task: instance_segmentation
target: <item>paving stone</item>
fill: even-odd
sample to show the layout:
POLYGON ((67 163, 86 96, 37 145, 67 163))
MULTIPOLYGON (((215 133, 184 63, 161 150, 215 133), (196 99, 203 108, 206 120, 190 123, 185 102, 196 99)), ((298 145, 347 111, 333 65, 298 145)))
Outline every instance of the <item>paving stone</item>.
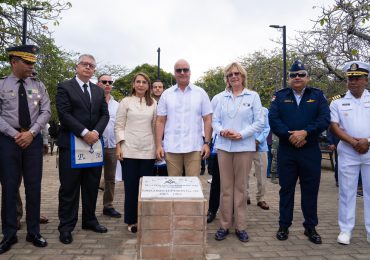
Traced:
MULTIPOLYGON (((335 186, 334 175, 328 162, 324 161, 323 164, 318 207, 319 224, 317 230, 323 239, 323 245, 313 245, 303 234, 303 219, 300 202, 301 197, 299 185, 297 185, 296 191, 293 223, 290 229, 289 239, 285 241, 278 241, 275 236, 278 228, 279 206, 279 185, 273 184, 267 178, 265 200, 270 206, 270 210, 265 211, 256 206, 255 196, 256 190, 256 179, 250 175, 250 192, 252 204, 247 206, 247 231, 250 236, 250 243, 241 243, 235 236, 234 229, 230 229, 231 233, 224 241, 215 241, 214 235, 219 226, 219 216, 211 223, 207 225, 206 236, 207 241, 206 250, 206 260, 221 259, 282 259, 286 260, 295 259, 305 260, 328 259, 370 259, 370 244, 366 242, 366 233, 364 225, 363 204, 363 198, 357 198, 356 225, 350 245, 345 246, 337 244, 336 239, 339 232, 338 223, 338 190, 335 186)), ((103 192, 99 191, 96 215, 101 224, 107 226, 109 232, 104 234, 95 233, 81 229, 81 209, 76 227, 72 234, 74 239, 73 244, 65 245, 59 242, 59 233, 57 229, 59 223, 58 216, 58 193, 59 185, 58 170, 55 164, 55 156, 46 155, 44 159, 44 168, 42 184, 42 195, 41 214, 49 217, 49 223, 40 226, 41 232, 50 244, 45 248, 37 248, 25 240, 26 232, 25 213, 21 222, 22 227, 18 234, 19 242, 13 246, 11 250, 4 254, 0 255, 1 260, 14 260, 19 259, 34 260, 100 260, 104 259, 113 260, 134 260, 138 259, 137 248, 137 236, 127 231, 127 226, 122 218, 118 219, 108 217, 102 214, 103 205, 102 204, 103 192)), ((179 206, 175 208, 165 202, 159 207, 152 208, 145 213, 149 216, 162 213, 164 223, 168 214, 163 214, 164 210, 173 210, 180 214, 190 209, 179 206)), ((117 182, 116 187, 114 207, 123 214, 124 196, 123 182, 117 182)), ((181 215, 176 215, 178 230, 197 230, 197 228, 189 229, 192 220, 187 220, 181 215)), ((209 198, 209 191, 210 185, 206 182, 210 177, 207 173, 200 177, 203 187, 205 198, 209 198)), ((204 203, 194 210, 200 210, 204 207, 208 208, 208 203, 204 203)), ((24 188, 22 184, 21 193, 24 202, 24 188)), ((150 225, 157 224, 161 221, 156 220, 150 225)))

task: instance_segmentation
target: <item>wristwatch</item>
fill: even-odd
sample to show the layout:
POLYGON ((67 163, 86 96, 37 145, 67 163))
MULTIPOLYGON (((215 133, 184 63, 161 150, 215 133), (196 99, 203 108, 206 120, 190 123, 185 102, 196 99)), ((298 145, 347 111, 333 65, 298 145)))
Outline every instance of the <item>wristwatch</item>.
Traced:
POLYGON ((33 130, 29 130, 33 137, 37 136, 36 135, 36 132, 33 130))
POLYGON ((205 140, 203 144, 207 144, 206 145, 210 146, 210 142, 208 141, 207 143, 205 140))

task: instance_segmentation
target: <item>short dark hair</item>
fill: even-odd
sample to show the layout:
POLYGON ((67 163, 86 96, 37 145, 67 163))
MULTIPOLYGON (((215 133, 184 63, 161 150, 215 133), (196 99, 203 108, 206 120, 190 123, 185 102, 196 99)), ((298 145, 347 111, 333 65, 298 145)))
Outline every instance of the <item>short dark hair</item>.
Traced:
POLYGON ((110 76, 110 77, 112 76, 106 73, 104 73, 98 76, 98 83, 100 81, 101 77, 106 76, 110 76))

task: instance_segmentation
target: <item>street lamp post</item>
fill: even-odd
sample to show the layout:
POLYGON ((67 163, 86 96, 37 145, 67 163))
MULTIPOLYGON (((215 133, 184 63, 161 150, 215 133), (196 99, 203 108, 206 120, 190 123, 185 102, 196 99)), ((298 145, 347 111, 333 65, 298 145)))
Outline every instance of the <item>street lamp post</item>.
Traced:
POLYGON ((157 49, 158 55, 158 63, 157 70, 158 68, 157 73, 157 79, 160 80, 160 48, 157 49))
POLYGON ((283 86, 285 89, 287 85, 287 73, 286 56, 286 26, 274 25, 270 25, 269 27, 280 29, 283 29, 283 86))
POLYGON ((39 7, 35 7, 29 8, 25 6, 23 6, 23 19, 22 36, 22 44, 24 45, 26 44, 27 34, 27 14, 28 10, 32 11, 36 11, 43 10, 43 8, 39 7))

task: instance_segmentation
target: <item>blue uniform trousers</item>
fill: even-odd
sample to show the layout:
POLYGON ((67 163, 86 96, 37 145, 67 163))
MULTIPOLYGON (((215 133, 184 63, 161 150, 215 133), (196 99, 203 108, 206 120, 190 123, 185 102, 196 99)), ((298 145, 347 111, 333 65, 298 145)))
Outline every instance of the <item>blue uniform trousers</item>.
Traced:
POLYGON ((2 230, 4 237, 10 237, 16 235, 17 231, 17 194, 19 189, 19 185, 22 175, 24 181, 26 200, 26 214, 27 232, 33 235, 36 235, 40 233, 40 228, 39 224, 40 214, 41 185, 42 173, 42 162, 43 158, 42 149, 42 139, 41 134, 37 135, 29 146, 25 149, 20 148, 15 142, 14 139, 1 133, 0 136, 0 177, 3 193, 2 203, 5 203, 2 208, 6 211, 2 213, 2 230))
POLYGON ((279 223, 281 227, 288 228, 292 223, 293 217, 294 201, 295 189, 298 178, 299 179, 301 190, 301 207, 305 221, 304 221, 303 226, 309 229, 313 228, 318 224, 317 209, 317 203, 321 172, 321 152, 318 145, 312 145, 308 147, 300 148, 296 148, 283 145, 279 145, 277 160, 278 164, 279 183, 281 188, 279 193, 280 197, 280 201, 279 205, 280 215, 279 223))

